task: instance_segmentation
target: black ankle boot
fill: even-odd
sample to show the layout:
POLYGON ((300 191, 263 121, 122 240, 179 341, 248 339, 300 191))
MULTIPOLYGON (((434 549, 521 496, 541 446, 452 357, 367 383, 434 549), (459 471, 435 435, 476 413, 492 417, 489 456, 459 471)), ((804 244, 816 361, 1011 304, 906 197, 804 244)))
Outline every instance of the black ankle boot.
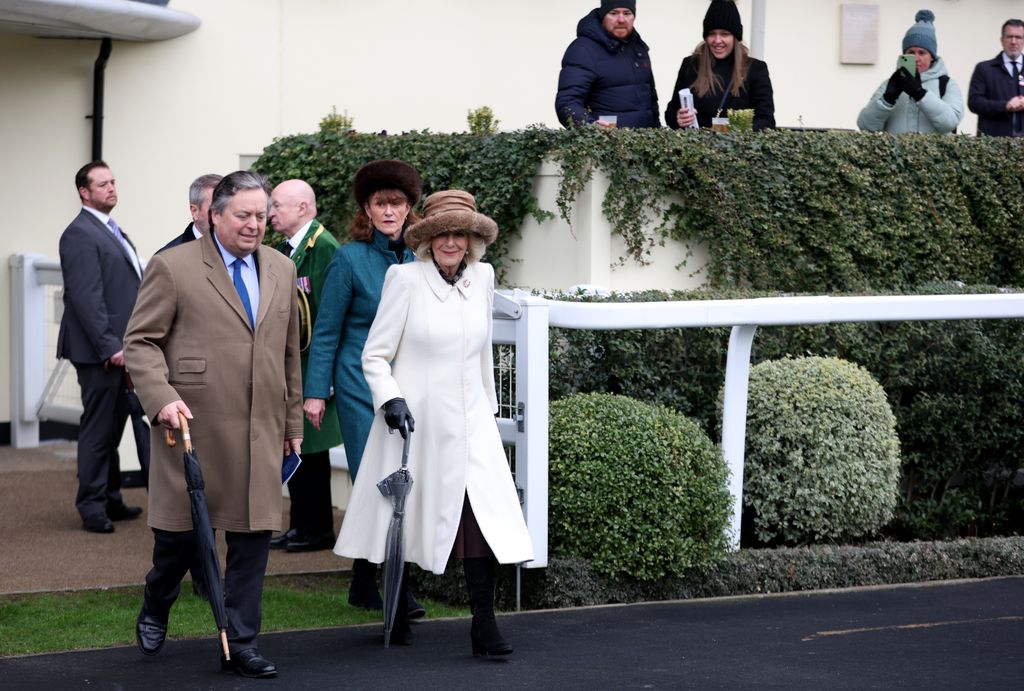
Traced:
POLYGON ((513 652, 513 647, 500 635, 493 611, 495 575, 495 563, 493 558, 466 558, 463 563, 473 618, 471 626, 471 641, 473 655, 495 656, 508 655, 513 652))
POLYGON ((377 565, 364 559, 354 559, 353 564, 353 572, 348 597, 349 604, 356 607, 379 611, 383 609, 383 603, 376 582, 377 565))

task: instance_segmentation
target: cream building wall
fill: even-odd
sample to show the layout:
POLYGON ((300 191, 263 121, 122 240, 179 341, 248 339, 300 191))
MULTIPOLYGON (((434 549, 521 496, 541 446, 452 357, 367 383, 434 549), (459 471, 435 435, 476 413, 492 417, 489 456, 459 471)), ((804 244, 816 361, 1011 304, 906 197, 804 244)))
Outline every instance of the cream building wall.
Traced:
MULTIPOLYGON (((200 29, 179 39, 154 43, 115 42, 106 72, 103 154, 117 176, 120 200, 114 214, 147 257, 187 224, 187 186, 199 173, 232 171, 276 137, 316 130, 319 120, 334 107, 352 116, 359 131, 464 131, 468 109, 490 105, 506 130, 538 123, 556 128, 553 105, 560 58, 575 33, 576 22, 598 3, 594 0, 414 3, 407 0, 172 0, 171 7, 202 18, 200 29)), ((59 234, 79 209, 72 176, 91 154, 92 70, 100 46, 97 41, 46 39, 0 34, 0 188, 6 192, 4 240, 7 253, 37 252, 56 259, 59 234)), ((858 110, 891 70, 903 35, 921 5, 935 11, 939 50, 964 92, 974 64, 999 52, 999 27, 1006 18, 1021 14, 1020 3, 1007 0, 890 0, 876 2, 880 10, 879 60, 872 66, 839 65, 839 2, 835 0, 765 0, 765 56, 773 76, 778 124, 786 126, 854 128, 858 110)), ((667 103, 680 61, 699 42, 706 0, 639 0, 636 27, 650 46, 662 111, 667 103)), ((10 390, 8 309, 0 319, 0 390, 10 390)), ((0 267, 0 302, 10 301, 7 261, 0 267)), ((739 0, 739 6, 750 42, 752 0, 739 0)), ((10 420, 8 397, 0 397, 0 421, 10 420)), ((629 284, 644 284, 644 276, 631 269, 629 284)), ((974 132, 974 118, 969 114, 960 131, 974 132)), ((567 226, 545 225, 548 232, 569 234, 567 226)), ((535 248, 519 243, 527 264, 535 248)))

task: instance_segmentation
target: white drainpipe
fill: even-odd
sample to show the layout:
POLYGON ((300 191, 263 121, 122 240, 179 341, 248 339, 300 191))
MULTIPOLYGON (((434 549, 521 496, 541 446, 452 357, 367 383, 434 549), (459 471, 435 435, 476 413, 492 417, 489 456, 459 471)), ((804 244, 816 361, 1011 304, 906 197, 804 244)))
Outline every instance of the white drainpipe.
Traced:
POLYGON ((752 0, 752 8, 751 27, 749 43, 751 57, 764 60, 765 56, 765 39, 764 41, 765 30, 766 0, 752 0))

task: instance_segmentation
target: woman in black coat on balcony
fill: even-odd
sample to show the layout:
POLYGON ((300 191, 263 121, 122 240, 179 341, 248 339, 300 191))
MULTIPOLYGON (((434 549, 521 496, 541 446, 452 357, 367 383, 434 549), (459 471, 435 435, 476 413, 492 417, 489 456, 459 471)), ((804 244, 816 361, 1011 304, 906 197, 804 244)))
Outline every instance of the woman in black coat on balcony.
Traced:
POLYGON ((693 54, 684 59, 680 68, 671 99, 665 114, 667 124, 674 129, 692 127, 694 122, 701 127, 710 128, 714 117, 726 117, 729 111, 750 109, 754 110, 753 127, 755 131, 775 127, 773 90, 767 66, 764 62, 750 57, 747 47, 742 44, 743 28, 737 7, 732 0, 713 0, 704 18, 703 29, 704 40, 698 45, 693 54), (680 108, 679 90, 689 88, 693 96, 694 109, 680 108))

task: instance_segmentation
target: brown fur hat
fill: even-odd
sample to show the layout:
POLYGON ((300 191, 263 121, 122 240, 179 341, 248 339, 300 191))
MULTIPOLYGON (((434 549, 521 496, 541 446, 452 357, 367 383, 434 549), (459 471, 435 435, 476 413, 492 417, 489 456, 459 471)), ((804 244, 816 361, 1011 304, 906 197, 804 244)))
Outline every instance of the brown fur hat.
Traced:
POLYGON ((410 206, 415 206, 419 201, 422 191, 422 181, 418 172, 412 165, 400 160, 391 160, 385 159, 370 162, 361 167, 354 176, 352 187, 354 198, 361 209, 369 198, 376 191, 384 189, 398 189, 405 193, 410 202, 410 206))
POLYGON ((468 192, 461 190, 446 190, 432 193, 424 201, 422 219, 405 231, 405 241, 407 246, 415 250, 423 243, 440 234, 457 231, 463 231, 475 234, 481 238, 487 246, 497 238, 498 226, 493 219, 476 211, 475 198, 468 192))

